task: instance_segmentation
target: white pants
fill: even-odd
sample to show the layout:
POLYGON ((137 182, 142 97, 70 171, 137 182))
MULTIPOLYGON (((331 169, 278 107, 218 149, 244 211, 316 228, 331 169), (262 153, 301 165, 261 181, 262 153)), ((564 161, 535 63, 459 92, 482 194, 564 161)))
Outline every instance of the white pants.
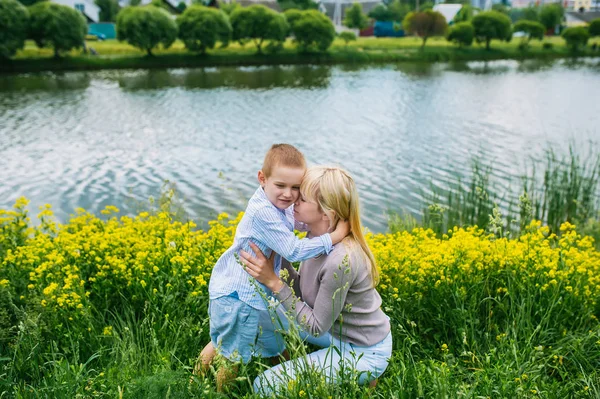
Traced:
POLYGON ((313 337, 308 334, 302 336, 305 340, 319 346, 325 347, 306 356, 285 362, 267 370, 256 378, 253 385, 255 392, 267 396, 276 391, 278 386, 287 386, 287 381, 296 380, 301 373, 309 368, 319 370, 329 383, 334 383, 338 380, 339 368, 344 367, 355 371, 359 379, 359 384, 363 384, 379 377, 387 368, 392 352, 392 337, 391 332, 380 342, 369 347, 359 346, 333 338, 329 333, 320 337, 313 337))

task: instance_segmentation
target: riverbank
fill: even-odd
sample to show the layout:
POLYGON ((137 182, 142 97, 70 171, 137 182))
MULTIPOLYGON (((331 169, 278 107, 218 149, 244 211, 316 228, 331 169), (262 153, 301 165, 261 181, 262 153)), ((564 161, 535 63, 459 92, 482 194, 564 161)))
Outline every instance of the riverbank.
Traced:
MULTIPOLYGON (((441 38, 430 39, 425 49, 420 50, 421 40, 413 37, 406 38, 361 38, 347 45, 338 38, 326 53, 298 53, 290 39, 285 44, 283 50, 275 54, 256 54, 256 49, 251 43, 244 46, 234 43, 223 49, 215 49, 204 55, 188 52, 179 40, 170 49, 156 50, 154 56, 146 56, 144 52, 125 43, 114 40, 99 42, 88 42, 86 46, 94 48, 96 56, 86 55, 80 50, 70 52, 64 58, 54 59, 52 49, 39 49, 32 42, 28 42, 25 49, 21 50, 13 60, 0 64, 0 73, 14 73, 33 72, 141 68, 145 69, 195 67, 281 65, 318 64, 382 63, 411 61, 416 62, 481 61, 505 59, 551 59, 572 57, 573 53, 566 47, 563 39, 559 37, 548 37, 542 42, 532 42, 526 51, 519 49, 520 40, 515 39, 510 43, 493 41, 490 52, 482 46, 477 45, 461 49, 441 38), (544 48, 543 43, 550 43, 552 48, 544 48)), ((592 50, 589 46, 580 52, 576 56, 599 56, 600 52, 592 50)))

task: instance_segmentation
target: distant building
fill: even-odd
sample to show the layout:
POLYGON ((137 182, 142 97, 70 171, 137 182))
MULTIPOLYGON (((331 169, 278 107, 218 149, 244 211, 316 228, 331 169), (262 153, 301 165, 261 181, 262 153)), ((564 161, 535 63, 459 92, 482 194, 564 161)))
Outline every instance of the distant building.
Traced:
POLYGON ((99 22, 99 17, 100 11, 99 7, 95 4, 93 0, 51 0, 58 4, 65 5, 78 10, 83 14, 86 19, 88 23, 94 23, 99 22))

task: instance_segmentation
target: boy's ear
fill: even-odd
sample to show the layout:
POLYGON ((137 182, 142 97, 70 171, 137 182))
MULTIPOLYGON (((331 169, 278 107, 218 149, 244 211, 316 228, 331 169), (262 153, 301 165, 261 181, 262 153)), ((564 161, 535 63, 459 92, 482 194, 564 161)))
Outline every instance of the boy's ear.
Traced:
POLYGON ((264 187, 266 183, 266 177, 261 169, 260 171, 259 169, 258 174, 258 180, 260 185, 264 188, 264 187))

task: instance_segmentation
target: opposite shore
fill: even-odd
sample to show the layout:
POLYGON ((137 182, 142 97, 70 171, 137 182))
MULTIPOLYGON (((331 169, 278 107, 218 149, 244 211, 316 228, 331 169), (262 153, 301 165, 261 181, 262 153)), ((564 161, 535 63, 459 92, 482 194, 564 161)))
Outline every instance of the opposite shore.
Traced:
POLYGON ((210 51, 206 54, 198 54, 187 51, 181 42, 176 42, 170 49, 157 50, 154 56, 147 56, 141 51, 125 43, 112 40, 101 42, 88 42, 86 46, 93 48, 97 55, 86 55, 81 50, 72 51, 62 58, 54 58, 50 49, 38 49, 31 41, 11 60, 0 63, 0 73, 19 73, 53 71, 77 71, 111 69, 136 69, 236 66, 290 65, 313 64, 351 64, 407 62, 488 61, 506 59, 518 60, 535 59, 549 59, 600 56, 600 51, 594 49, 590 45, 576 53, 571 52, 561 37, 546 37, 543 42, 532 41, 526 50, 519 47, 521 40, 516 38, 510 43, 493 41, 491 50, 487 50, 481 45, 460 48, 441 38, 435 38, 430 40, 424 50, 420 50, 421 40, 413 37, 403 38, 361 38, 347 45, 338 38, 327 52, 302 53, 297 51, 291 40, 287 41, 283 49, 276 53, 257 54, 254 46, 249 42, 245 47, 235 43, 226 48, 218 48, 210 51))

